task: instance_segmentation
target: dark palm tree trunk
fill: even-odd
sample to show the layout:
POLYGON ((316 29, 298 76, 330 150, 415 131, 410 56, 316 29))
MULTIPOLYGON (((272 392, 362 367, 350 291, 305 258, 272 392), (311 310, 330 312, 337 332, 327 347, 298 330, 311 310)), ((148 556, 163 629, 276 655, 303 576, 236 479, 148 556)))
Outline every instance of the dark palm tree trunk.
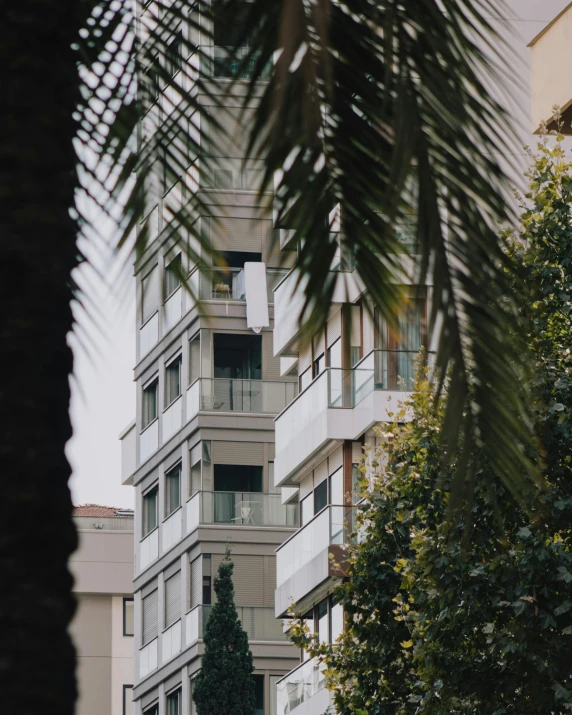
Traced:
POLYGON ((2 370, 0 405, 4 425, 0 437, 0 711, 9 715, 67 715, 73 713, 75 696, 74 650, 66 629, 75 610, 67 561, 76 544, 68 485, 70 469, 63 449, 72 432, 68 413, 72 356, 65 339, 73 324, 70 302, 72 298, 71 272, 78 262, 75 221, 70 217, 77 182, 72 141, 76 129, 72 114, 78 98, 78 76, 72 42, 78 37, 80 0, 0 0, 0 74, 1 80, 0 141, 0 351, 2 370))

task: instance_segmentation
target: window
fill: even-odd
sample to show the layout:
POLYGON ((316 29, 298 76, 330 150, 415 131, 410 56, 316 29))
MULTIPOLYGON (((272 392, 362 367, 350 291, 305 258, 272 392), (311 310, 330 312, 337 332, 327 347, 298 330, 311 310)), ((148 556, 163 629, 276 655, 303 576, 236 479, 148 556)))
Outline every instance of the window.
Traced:
POLYGON ((157 704, 155 705, 154 705, 148 709, 143 711, 143 715, 158 715, 159 711, 158 710, 158 704, 157 704))
POLYGON ((313 504, 313 494, 311 494, 304 498, 301 502, 300 509, 301 507, 301 526, 305 525, 312 519, 314 515, 313 504))
POLYGON ((180 688, 174 692, 167 695, 166 702, 166 715, 181 715, 181 692, 180 688))
POLYGON ((181 465, 180 463, 168 471, 165 476, 165 516, 167 517, 180 507, 181 503, 180 493, 181 471, 181 465))
POLYGON ((134 598, 123 598, 123 636, 134 636, 134 598))
POLYGON ((255 701, 253 715, 264 715, 264 675, 256 674, 252 676, 254 680, 255 688, 255 701))
POLYGON ((328 503, 328 480, 324 479, 319 485, 315 487, 314 492, 314 514, 318 514, 328 503))
POLYGON ((200 377, 200 336, 198 332, 190 341, 189 366, 189 385, 193 383, 196 379, 200 377))
POLYGON ((181 619, 181 572, 179 571, 165 581, 165 591, 164 598, 165 602, 164 606, 165 610, 165 628, 168 628, 181 619))
MULTIPOLYGON (((314 633, 314 609, 309 610, 302 618, 306 621, 310 634, 314 633)), ((302 653, 302 660, 305 661, 309 659, 311 655, 307 651, 303 650, 302 653)))
POLYGON ((299 389, 301 393, 304 390, 311 384, 312 380, 312 368, 309 368, 303 372, 299 377, 299 389))
POLYGON ((211 605, 211 576, 212 564, 210 555, 203 555, 203 577, 202 581, 203 585, 203 594, 202 603, 205 605, 211 605))
MULTIPOLYGON (((123 685, 123 715, 133 715, 134 710, 133 705, 133 685, 123 685)), ((147 715, 152 711, 147 711, 143 715, 147 715)))
POLYGON ((143 538, 157 527, 157 511, 158 489, 159 488, 155 487, 143 495, 143 538))
POLYGON ((352 368, 360 361, 361 357, 361 346, 350 346, 350 363, 352 368))
POLYGON ((156 379, 150 384, 143 389, 143 401, 142 408, 143 412, 142 417, 143 429, 156 419, 158 415, 157 406, 158 379, 156 379))
POLYGON ((313 367, 313 374, 315 378, 324 370, 325 366, 325 356, 323 352, 314 360, 313 367))
POLYGON ((343 612, 343 606, 339 603, 334 603, 333 596, 330 596, 330 642, 335 643, 340 635, 342 634, 344 625, 343 612))
POLYGON ((166 73, 171 76, 173 76, 181 69, 182 53, 182 35, 180 32, 166 45, 165 65, 166 73))
POLYGON ((182 267, 182 263, 181 254, 179 254, 165 267, 164 278, 164 288, 165 298, 167 298, 181 285, 182 267))
POLYGON ((167 365, 166 370, 166 383, 165 388, 166 392, 165 399, 166 406, 168 406, 181 395, 181 372, 182 358, 180 356, 167 365))
POLYGON ((338 338, 328 349, 328 366, 331 368, 342 368, 342 362, 341 338, 338 338))
POLYGON ((142 644, 145 645, 158 637, 158 590, 156 589, 142 599, 142 644))
POLYGON ((340 467, 334 474, 330 476, 330 496, 329 503, 333 505, 344 505, 343 488, 343 471, 340 467))
POLYGON ((329 629, 328 606, 328 599, 325 599, 316 605, 316 612, 315 616, 317 623, 317 629, 316 631, 320 642, 329 642, 329 629))

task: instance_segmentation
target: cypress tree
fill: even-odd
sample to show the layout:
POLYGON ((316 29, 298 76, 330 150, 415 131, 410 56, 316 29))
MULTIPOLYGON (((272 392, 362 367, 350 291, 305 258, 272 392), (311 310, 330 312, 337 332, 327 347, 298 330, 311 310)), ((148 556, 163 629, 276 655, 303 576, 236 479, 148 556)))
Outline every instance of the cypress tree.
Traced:
POLYGON ((226 557, 221 563, 214 581, 214 588, 217 600, 213 606, 205 629, 204 638, 205 647, 200 670, 193 687, 193 697, 198 715, 253 715, 255 700, 254 680, 252 676, 254 668, 252 654, 249 648, 247 635, 240 623, 234 601, 234 588, 232 580, 234 565, 227 550, 226 557))

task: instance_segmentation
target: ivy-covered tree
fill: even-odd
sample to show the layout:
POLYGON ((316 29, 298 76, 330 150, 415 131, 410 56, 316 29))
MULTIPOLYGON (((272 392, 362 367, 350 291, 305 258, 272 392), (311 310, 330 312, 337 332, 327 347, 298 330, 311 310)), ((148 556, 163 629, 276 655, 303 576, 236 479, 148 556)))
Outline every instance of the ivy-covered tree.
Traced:
POLYGON ((234 588, 232 580, 234 565, 227 550, 226 557, 220 565, 214 581, 214 588, 217 600, 213 606, 205 629, 204 640, 205 647, 201 663, 201 669, 193 685, 193 698, 199 715, 252 715, 255 703, 255 687, 252 675, 254 668, 252 655, 248 643, 248 636, 241 626, 234 601, 234 588))
MULTIPOLYGON (((326 675, 339 715, 521 715, 525 713, 561 715, 572 711, 572 443, 570 412, 572 408, 572 168, 557 137, 554 147, 543 141, 534 160, 520 233, 514 237, 512 250, 529 288, 520 308, 531 324, 530 340, 535 358, 536 426, 544 449, 542 468, 545 485, 531 504, 518 505, 495 478, 483 452, 473 452, 461 466, 471 484, 474 497, 463 504, 462 519, 453 525, 447 522, 452 474, 460 465, 453 460, 448 472, 442 473, 442 399, 435 403, 433 387, 422 369, 408 406, 413 420, 380 428, 376 450, 366 456, 364 471, 365 509, 362 513, 358 544, 348 552, 347 579, 336 591, 347 616, 347 629, 336 647, 309 643, 312 653, 327 660, 326 675)), ((296 642, 309 641, 300 622, 291 629, 296 642)))

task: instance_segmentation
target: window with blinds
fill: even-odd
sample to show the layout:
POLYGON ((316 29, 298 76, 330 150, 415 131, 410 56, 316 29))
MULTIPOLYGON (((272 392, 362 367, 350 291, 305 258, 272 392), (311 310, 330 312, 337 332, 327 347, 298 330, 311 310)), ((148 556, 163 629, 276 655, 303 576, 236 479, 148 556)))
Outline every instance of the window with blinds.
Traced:
POLYGON ((166 702, 166 715, 181 715, 181 689, 177 689, 177 690, 167 695, 166 702))
POLYGON ((155 590, 142 599, 142 644, 145 645, 154 639, 158 636, 158 590, 155 590))
MULTIPOLYGON (((239 606, 264 606, 264 556, 246 555, 233 555, 232 560, 234 564, 234 569, 232 578, 235 591, 235 603, 239 606)), ((216 575, 224 556, 219 554, 212 554, 212 572, 216 575)))
POLYGON ((157 402, 158 392, 158 379, 154 379, 143 391, 142 402, 142 425, 143 429, 146 427, 158 417, 158 406, 157 402))
POLYGON ((168 406, 181 395, 181 375, 182 357, 180 356, 166 366, 165 373, 166 382, 165 387, 166 394, 165 399, 166 406, 168 406))
POLYGON ((202 588, 203 584, 202 582, 203 578, 202 567, 202 557, 199 557, 190 562, 190 607, 191 609, 202 603, 202 588))
POLYGON ((155 487, 143 495, 143 503, 142 536, 144 537, 156 528, 158 524, 157 515, 158 489, 159 488, 155 487))
POLYGON ((177 621, 181 619, 181 573, 180 571, 165 581, 165 629, 172 625, 177 621))
POLYGON ((180 489, 181 475, 181 465, 180 463, 165 474, 165 516, 167 517, 180 507, 181 503, 180 489))

